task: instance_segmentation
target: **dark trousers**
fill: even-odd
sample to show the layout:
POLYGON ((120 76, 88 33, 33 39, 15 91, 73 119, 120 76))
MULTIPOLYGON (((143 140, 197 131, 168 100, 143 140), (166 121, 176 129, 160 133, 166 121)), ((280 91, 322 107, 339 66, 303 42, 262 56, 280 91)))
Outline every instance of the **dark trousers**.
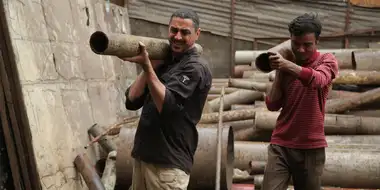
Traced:
POLYGON ((288 186, 291 178, 295 190, 321 190, 321 176, 324 168, 325 160, 325 148, 309 149, 296 149, 288 148, 276 145, 270 144, 268 147, 268 160, 266 165, 262 187, 263 190, 286 190, 288 186))

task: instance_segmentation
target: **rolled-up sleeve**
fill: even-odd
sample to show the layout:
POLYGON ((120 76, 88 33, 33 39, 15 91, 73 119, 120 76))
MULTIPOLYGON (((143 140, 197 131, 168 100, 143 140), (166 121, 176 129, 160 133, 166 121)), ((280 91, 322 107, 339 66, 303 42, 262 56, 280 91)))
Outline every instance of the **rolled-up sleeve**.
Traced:
POLYGON ((329 53, 325 55, 324 56, 321 64, 315 68, 302 67, 302 70, 300 74, 299 73, 299 78, 304 86, 310 86, 316 88, 322 88, 332 83, 332 80, 337 76, 338 72, 338 64, 336 58, 331 54, 329 53))
POLYGON ((146 97, 148 93, 148 87, 145 87, 144 92, 141 96, 132 101, 128 98, 128 93, 129 95, 130 86, 126 91, 125 93, 126 99, 125 103, 126 109, 131 110, 137 110, 141 108, 144 104, 146 97))
POLYGON ((194 66, 194 64, 188 63, 185 67, 172 75, 171 75, 165 85, 166 87, 164 102, 161 113, 164 116, 169 116, 174 113, 182 110, 183 105, 184 101, 192 95, 196 88, 201 78, 200 71, 201 67, 194 66))

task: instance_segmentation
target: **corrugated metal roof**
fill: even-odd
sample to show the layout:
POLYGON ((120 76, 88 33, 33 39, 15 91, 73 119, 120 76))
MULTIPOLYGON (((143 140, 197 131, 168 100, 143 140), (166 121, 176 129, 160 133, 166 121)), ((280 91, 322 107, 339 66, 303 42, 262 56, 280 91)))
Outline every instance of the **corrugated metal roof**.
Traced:
MULTIPOLYGON (((323 35, 331 34, 344 31, 346 13, 347 5, 345 0, 301 0, 297 1, 287 0, 236 0, 235 13, 235 38, 252 41, 255 38, 282 37, 288 37, 288 32, 287 25, 295 17, 306 12, 317 12, 320 16, 323 26, 323 35)), ((129 5, 129 14, 131 18, 135 18, 168 25, 170 14, 180 7, 190 7, 198 13, 201 19, 201 29, 223 36, 229 36, 231 24, 230 15, 230 0, 130 0, 129 5)), ((351 16, 350 31, 375 28, 379 29, 380 23, 380 9, 373 9, 357 7, 353 6, 351 16)))

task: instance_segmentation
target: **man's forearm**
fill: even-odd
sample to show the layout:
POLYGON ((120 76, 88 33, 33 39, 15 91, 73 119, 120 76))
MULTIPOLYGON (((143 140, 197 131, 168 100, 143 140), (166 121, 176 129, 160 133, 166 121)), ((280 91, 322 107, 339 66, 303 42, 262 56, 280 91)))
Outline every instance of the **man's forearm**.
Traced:
MULTIPOLYGON (((142 71, 131 86, 128 96, 129 100, 132 101, 144 94, 145 87, 147 83, 147 76, 146 71, 142 71)), ((153 69, 155 69, 159 67, 163 62, 163 60, 151 60, 151 62, 153 69)))
POLYGON ((279 76, 282 74, 278 73, 281 71, 277 71, 276 76, 274 80, 274 81, 269 89, 268 89, 267 93, 270 101, 276 101, 280 99, 282 95, 281 87, 281 83, 280 78, 284 78, 279 76))
POLYGON ((154 71, 153 67, 149 66, 149 67, 144 69, 146 73, 146 81, 148 85, 149 90, 151 94, 151 96, 158 110, 158 112, 161 112, 164 103, 165 95, 166 88, 164 84, 161 83, 156 74, 154 71))
POLYGON ((146 75, 145 71, 142 71, 136 79, 131 86, 129 90, 128 97, 129 100, 133 102, 134 100, 142 95, 143 95, 145 89, 146 83, 146 75))
POLYGON ((288 62, 288 66, 283 70, 293 75, 294 76, 298 77, 300 74, 302 70, 302 67, 290 61, 286 60, 288 62))

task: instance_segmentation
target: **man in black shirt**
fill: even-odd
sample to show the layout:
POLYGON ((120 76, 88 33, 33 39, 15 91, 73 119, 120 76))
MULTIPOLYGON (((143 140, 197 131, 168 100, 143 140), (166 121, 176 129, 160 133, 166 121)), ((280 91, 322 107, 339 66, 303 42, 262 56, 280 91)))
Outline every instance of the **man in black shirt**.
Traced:
POLYGON ((203 108, 212 82, 212 77, 206 61, 202 59, 194 44, 200 35, 199 20, 198 16, 194 11, 187 9, 180 9, 171 15, 169 26, 169 39, 171 50, 167 59, 160 61, 149 60, 144 44, 140 43, 141 55, 131 58, 123 58, 123 60, 134 62, 142 66, 143 70, 132 85, 126 90, 126 108, 130 110, 136 110, 143 107, 138 127, 136 132, 132 155, 134 159, 134 167, 132 185, 130 189, 134 190, 167 189, 187 189, 194 156, 198 142, 198 135, 196 126, 201 117, 203 108))

